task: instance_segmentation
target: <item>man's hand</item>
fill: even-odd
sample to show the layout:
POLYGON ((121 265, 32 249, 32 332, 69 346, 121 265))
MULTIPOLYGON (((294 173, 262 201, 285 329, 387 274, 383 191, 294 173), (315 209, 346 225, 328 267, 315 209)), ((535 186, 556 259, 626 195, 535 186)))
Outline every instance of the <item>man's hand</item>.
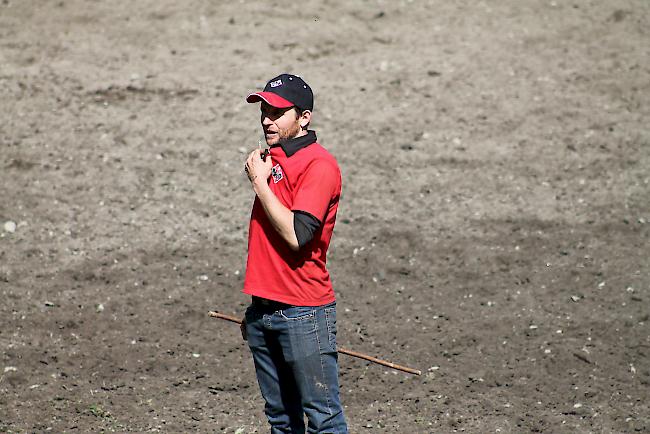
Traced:
POLYGON ((271 175, 273 164, 270 154, 264 160, 260 159, 261 151, 257 149, 250 153, 245 166, 245 170, 251 183, 253 190, 257 196, 271 224, 276 231, 288 245, 290 249, 297 252, 300 248, 294 228, 294 215, 292 211, 280 202, 269 186, 268 179, 271 175))
POLYGON ((244 317, 241 322, 240 327, 240 329, 243 340, 247 341, 246 321, 246 318, 244 317))
POLYGON ((262 181, 266 182, 266 180, 270 177, 273 165, 270 155, 267 156, 265 160, 262 160, 261 155, 261 149, 256 149, 250 153, 246 161, 244 169, 251 183, 262 181))

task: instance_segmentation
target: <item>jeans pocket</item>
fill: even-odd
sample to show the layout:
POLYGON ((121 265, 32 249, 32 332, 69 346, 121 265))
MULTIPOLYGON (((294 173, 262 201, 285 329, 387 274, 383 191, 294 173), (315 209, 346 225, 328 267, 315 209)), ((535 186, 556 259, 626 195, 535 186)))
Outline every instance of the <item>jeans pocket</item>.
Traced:
POLYGON ((325 313, 325 317, 327 326, 328 339, 330 347, 335 351, 337 350, 336 337, 336 308, 334 307, 324 308, 325 313))
POLYGON ((287 320, 294 321, 301 321, 310 319, 315 316, 315 310, 311 307, 294 306, 283 310, 279 311, 280 316, 287 320))

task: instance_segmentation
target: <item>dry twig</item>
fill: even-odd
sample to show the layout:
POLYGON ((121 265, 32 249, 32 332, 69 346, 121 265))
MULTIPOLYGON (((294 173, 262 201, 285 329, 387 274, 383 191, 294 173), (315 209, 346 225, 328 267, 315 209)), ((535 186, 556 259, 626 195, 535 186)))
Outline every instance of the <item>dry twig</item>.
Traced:
MULTIPOLYGON (((394 369, 416 375, 421 375, 421 371, 419 370, 403 366, 367 355, 365 354, 349 350, 339 347, 338 349, 338 353, 360 358, 375 363, 394 369)), ((213 311, 209 311, 209 316, 220 319, 236 323, 241 325, 242 321, 238 318, 213 311)))

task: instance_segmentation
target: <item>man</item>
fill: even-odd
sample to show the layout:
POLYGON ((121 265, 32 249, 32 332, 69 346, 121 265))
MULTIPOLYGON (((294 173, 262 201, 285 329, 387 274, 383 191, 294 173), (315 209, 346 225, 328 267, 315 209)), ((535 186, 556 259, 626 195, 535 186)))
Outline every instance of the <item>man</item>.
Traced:
POLYGON ((315 132, 309 129, 313 107, 312 89, 298 76, 283 74, 268 82, 263 91, 250 94, 246 100, 250 103, 261 102, 261 125, 270 154, 265 155, 258 149, 251 152, 245 164, 245 169, 256 197, 254 202, 249 229, 248 258, 243 292, 253 297, 245 315, 242 332, 251 350, 262 395, 266 401, 265 413, 271 426, 271 433, 305 433, 304 415, 308 416, 307 433, 348 433, 339 397, 336 333, 336 308, 334 292, 326 266, 326 256, 336 218, 341 188, 340 170, 334 157, 318 143, 315 132))

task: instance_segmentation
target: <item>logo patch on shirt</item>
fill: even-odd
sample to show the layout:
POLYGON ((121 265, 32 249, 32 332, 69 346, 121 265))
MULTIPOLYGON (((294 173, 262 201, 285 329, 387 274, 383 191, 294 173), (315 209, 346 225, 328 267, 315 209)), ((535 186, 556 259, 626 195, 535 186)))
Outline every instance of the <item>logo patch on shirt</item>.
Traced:
POLYGON ((271 174, 273 178, 274 183, 278 183, 279 181, 283 179, 283 173, 280 165, 276 164, 272 169, 271 174))

